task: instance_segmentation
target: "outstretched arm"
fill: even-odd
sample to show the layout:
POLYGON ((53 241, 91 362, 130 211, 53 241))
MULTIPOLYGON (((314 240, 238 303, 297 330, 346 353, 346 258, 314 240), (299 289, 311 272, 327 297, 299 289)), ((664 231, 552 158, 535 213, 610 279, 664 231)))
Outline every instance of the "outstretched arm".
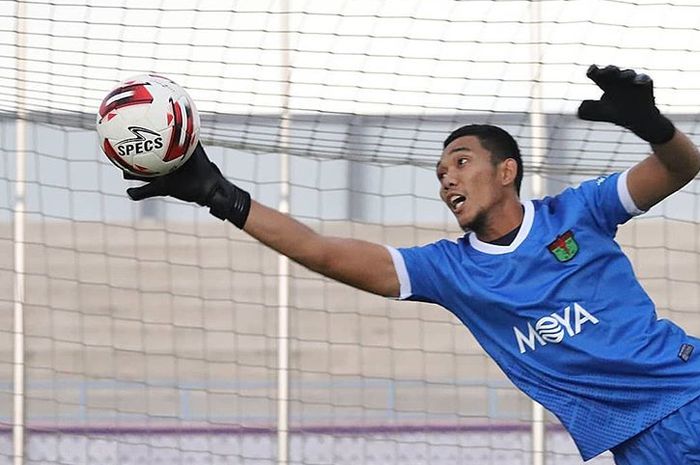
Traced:
POLYGON ((399 293, 399 284, 390 253, 384 246, 361 240, 323 236, 290 217, 252 200, 249 216, 243 229, 257 240, 311 270, 338 281, 369 292, 389 297, 397 297, 399 293))
POLYGON ((680 189, 692 180, 700 170, 700 153, 694 143, 681 131, 676 130, 672 139, 665 143, 652 145, 653 152, 645 159, 630 169, 627 179, 627 184, 630 195, 638 208, 645 211, 680 189))
POLYGON ((400 286, 390 253, 384 246, 360 240, 322 236, 291 217, 251 200, 250 195, 225 179, 217 167, 208 158, 202 146, 198 145, 189 160, 174 172, 157 178, 141 179, 149 182, 143 186, 127 189, 128 195, 134 200, 166 195, 208 207, 213 215, 223 220, 227 220, 248 233, 257 240, 313 271, 363 290, 389 297, 399 297, 400 286))
POLYGON ((653 151, 651 155, 629 170, 627 185, 631 197, 637 207, 642 210, 647 210, 691 181, 700 170, 700 154, 697 148, 687 136, 675 128, 671 121, 662 115, 655 105, 653 90, 653 82, 649 76, 613 66, 602 68, 592 65, 588 70, 587 75, 604 92, 599 100, 585 100, 578 109, 579 117, 586 120, 610 122, 629 129, 642 139, 650 143, 653 151))

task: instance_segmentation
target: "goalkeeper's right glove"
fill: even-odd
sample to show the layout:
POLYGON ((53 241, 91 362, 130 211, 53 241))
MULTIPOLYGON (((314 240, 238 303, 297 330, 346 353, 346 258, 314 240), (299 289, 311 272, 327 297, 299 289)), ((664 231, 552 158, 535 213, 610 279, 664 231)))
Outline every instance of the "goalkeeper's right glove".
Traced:
POLYGON ((222 220, 228 220, 239 228, 243 229, 250 210, 251 200, 249 193, 239 188, 225 179, 216 165, 209 160, 201 144, 198 143, 197 147, 187 162, 173 172, 166 175, 154 178, 139 177, 124 173, 124 178, 146 181, 145 185, 127 189, 127 193, 131 199, 136 201, 157 196, 170 196, 184 201, 193 202, 209 208, 212 215, 222 220))

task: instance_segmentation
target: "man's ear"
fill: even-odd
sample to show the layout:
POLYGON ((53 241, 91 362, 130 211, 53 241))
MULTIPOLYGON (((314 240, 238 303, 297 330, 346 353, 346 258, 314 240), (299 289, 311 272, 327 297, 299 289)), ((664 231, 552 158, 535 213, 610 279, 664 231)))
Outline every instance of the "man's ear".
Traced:
POLYGON ((512 158, 506 158, 501 164, 501 177, 502 185, 514 184, 518 173, 518 168, 516 160, 512 158))

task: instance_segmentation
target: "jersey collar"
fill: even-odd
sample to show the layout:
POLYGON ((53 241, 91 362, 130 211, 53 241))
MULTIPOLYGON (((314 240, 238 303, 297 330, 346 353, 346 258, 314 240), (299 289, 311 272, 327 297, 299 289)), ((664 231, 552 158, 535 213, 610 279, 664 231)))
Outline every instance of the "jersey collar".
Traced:
POLYGON ((525 240, 531 230, 534 218, 534 207, 531 201, 522 202, 524 209, 523 221, 519 231, 512 243, 506 246, 503 246, 492 244, 479 240, 473 232, 468 235, 470 245, 475 249, 486 254, 498 255, 512 252, 517 249, 520 244, 525 240))

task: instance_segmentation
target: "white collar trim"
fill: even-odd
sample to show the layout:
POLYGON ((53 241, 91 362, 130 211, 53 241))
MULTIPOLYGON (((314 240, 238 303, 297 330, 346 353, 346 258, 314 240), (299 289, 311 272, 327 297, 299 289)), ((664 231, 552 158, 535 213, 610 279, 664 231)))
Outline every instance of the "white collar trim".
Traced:
POLYGON ((492 244, 479 240, 473 232, 468 235, 470 245, 475 249, 481 252, 494 255, 509 253, 517 249, 520 244, 525 240, 531 230, 534 218, 534 207, 532 202, 528 200, 522 203, 524 210, 524 215, 522 224, 518 233, 513 241, 510 245, 504 246, 492 244))

